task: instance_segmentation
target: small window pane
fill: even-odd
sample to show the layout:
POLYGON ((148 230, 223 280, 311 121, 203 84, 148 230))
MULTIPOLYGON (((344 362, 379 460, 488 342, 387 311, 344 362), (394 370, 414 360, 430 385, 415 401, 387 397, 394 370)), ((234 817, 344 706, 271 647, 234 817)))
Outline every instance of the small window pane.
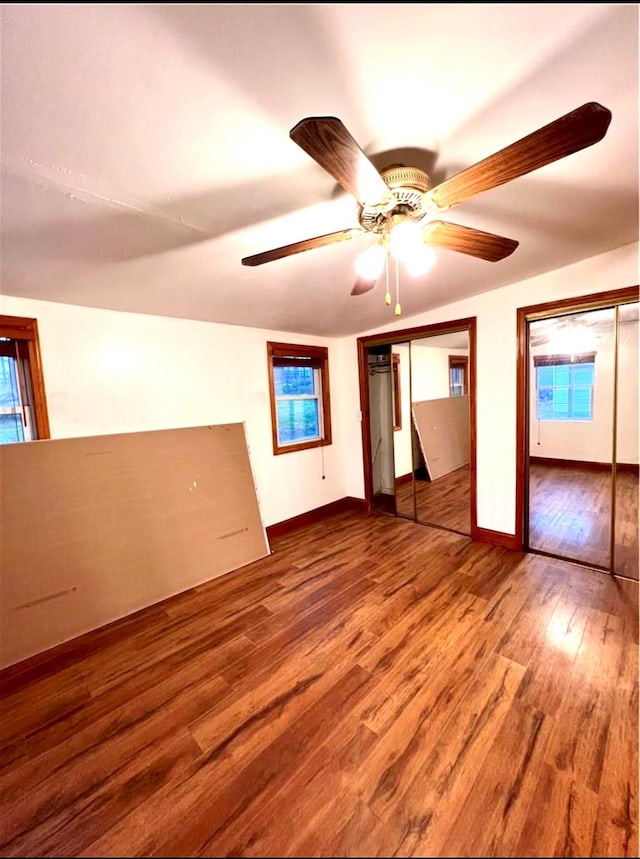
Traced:
POLYGON ((573 393, 573 418, 591 420, 592 410, 592 388, 574 388, 573 393))
POLYGON ((552 386, 554 377, 553 370, 553 366, 541 366, 537 368, 538 378, 538 384, 540 387, 545 386, 552 386))
POLYGON ((25 441, 22 418, 20 414, 0 414, 0 444, 19 442, 25 441))
POLYGON ((20 402, 18 392, 18 384, 15 363, 15 359, 5 356, 0 356, 0 407, 20 407, 20 402))
POLYGON ((320 429, 318 400, 312 399, 278 401, 277 408, 278 442, 283 444, 320 438, 320 429))
POLYGON ((0 444, 19 442, 25 440, 20 400, 18 390, 18 384, 15 359, 7 356, 0 356, 0 444))
POLYGON ((314 368, 310 367, 290 366, 274 366, 275 396, 313 395, 315 392, 315 373, 314 368))
POLYGON ((572 367, 571 380, 573 385, 592 385, 594 380, 594 364, 577 364, 572 367))

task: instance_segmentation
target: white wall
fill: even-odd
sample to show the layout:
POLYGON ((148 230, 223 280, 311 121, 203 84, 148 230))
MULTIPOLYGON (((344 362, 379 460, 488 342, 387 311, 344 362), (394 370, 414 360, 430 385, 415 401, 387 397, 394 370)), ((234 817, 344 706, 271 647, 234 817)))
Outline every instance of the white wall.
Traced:
POLYGON ((411 347, 412 380, 412 401, 416 402, 449 397, 449 355, 468 356, 468 350, 437 347, 431 347, 419 346, 414 343, 411 347))
POLYGON ((128 432, 244 421, 264 525, 271 525, 344 496, 345 407, 353 395, 346 382, 345 364, 352 370, 344 341, 211 323, 104 310, 3 296, 1 304, 3 314, 37 318, 52 438, 128 432), (273 456, 266 347, 267 340, 329 346, 333 445, 273 456))
POLYGON ((411 425, 410 382, 410 352, 408 344, 393 344, 391 351, 399 355, 400 363, 401 429, 394 431, 394 455, 395 477, 400 477, 411 473, 413 466, 411 444, 412 446, 411 425))
MULTIPOLYGON (((444 306, 429 312, 396 321, 374 331, 362 332, 369 334, 475 316, 477 320, 477 432, 478 527, 515 534, 516 427, 516 308, 566 297, 579 296, 638 284, 638 243, 633 243, 555 271, 444 306)), ((348 461, 353 464, 347 474, 348 482, 345 494, 364 497, 360 430, 357 411, 353 408, 347 415, 349 455, 348 461)), ((349 375, 357 380, 357 358, 356 339, 351 338, 349 375)))

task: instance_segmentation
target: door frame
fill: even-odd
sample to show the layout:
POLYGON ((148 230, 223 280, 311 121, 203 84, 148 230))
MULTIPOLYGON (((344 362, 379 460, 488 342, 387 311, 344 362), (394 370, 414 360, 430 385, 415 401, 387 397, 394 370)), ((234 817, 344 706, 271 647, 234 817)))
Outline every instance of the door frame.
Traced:
POLYGON ((480 539, 480 534, 477 525, 476 460, 476 316, 443 322, 363 336, 357 338, 358 357, 358 369, 360 400, 364 482, 365 498, 368 512, 372 511, 373 488, 370 431, 370 409, 367 370, 367 348, 374 346, 398 344, 430 336, 467 331, 469 338, 469 353, 468 376, 470 435, 469 450, 470 492, 470 535, 472 539, 480 539))
MULTIPOLYGON (((639 286, 635 285, 608 291, 550 301, 517 309, 516 427, 516 501, 515 548, 519 550, 533 551, 527 547, 528 536, 528 503, 529 459, 528 451, 529 439, 529 354, 528 322, 536 320, 578 312, 617 306, 623 304, 634 303, 640 301, 639 286)), ((617 377, 614 381, 614 388, 617 383, 617 377)), ((612 515, 616 512, 612 506, 612 515)))

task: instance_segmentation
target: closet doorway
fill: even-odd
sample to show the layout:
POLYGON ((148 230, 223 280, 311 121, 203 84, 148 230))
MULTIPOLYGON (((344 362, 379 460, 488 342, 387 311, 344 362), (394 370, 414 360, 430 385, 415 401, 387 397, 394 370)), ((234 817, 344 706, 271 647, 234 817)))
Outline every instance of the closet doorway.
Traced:
POLYGON ((518 310, 518 495, 519 506, 518 521, 524 550, 567 560, 638 581, 638 287, 633 288, 525 308, 518 310))
POLYGON ((475 366, 475 317, 359 338, 358 343, 365 490, 368 509, 393 515, 468 536, 476 535, 475 366))

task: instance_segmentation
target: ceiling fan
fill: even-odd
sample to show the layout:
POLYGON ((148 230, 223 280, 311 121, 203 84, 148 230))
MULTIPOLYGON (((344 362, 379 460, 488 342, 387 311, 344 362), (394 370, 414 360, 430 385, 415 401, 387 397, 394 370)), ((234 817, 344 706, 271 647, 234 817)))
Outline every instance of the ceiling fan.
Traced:
MULTIPOLYGON (((410 265, 429 253, 428 246, 436 246, 493 262, 504 259, 517 248, 517 241, 473 228, 441 220, 440 215, 470 198, 597 143, 605 136, 611 120, 611 111, 596 102, 588 102, 431 188, 430 175, 414 167, 393 165, 379 172, 362 150, 340 119, 331 116, 303 118, 291 130, 289 136, 357 200, 359 226, 321 235, 243 258, 242 265, 256 266, 302 252, 350 239, 373 235, 377 240, 359 259, 359 275, 351 291, 351 295, 360 295, 374 288, 387 263, 387 279, 389 254, 410 265)), ((386 303, 391 303, 387 280, 386 303)), ((397 302, 396 315, 402 313, 397 302)))

